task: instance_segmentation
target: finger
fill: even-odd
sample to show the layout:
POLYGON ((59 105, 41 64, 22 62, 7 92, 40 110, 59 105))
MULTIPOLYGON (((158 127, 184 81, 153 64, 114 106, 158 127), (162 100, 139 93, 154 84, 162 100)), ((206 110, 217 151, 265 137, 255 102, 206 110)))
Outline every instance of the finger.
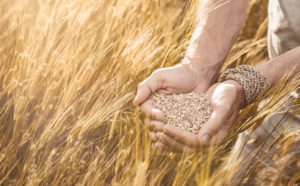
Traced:
POLYGON ((198 136, 199 142, 202 146, 205 146, 210 145, 212 137, 217 134, 217 133, 222 126, 228 119, 228 111, 221 111, 220 109, 212 112, 210 117, 207 121, 202 127, 199 132, 198 136))
POLYGON ((221 128, 217 133, 217 134, 214 135, 210 141, 208 145, 219 145, 224 143, 228 137, 229 130, 221 128))
POLYGON ((154 133, 156 134, 156 139, 157 139, 170 149, 172 150, 170 151, 177 152, 183 152, 185 148, 187 148, 186 146, 179 142, 171 138, 166 134, 162 132, 158 132, 154 133))
POLYGON ((151 148, 156 151, 164 151, 168 150, 169 152, 169 148, 161 142, 160 141, 156 141, 158 142, 152 143, 151 148))
POLYGON ((184 131, 181 129, 177 127, 170 125, 164 125, 162 129, 163 129, 163 132, 167 134, 167 135, 175 140, 179 141, 180 142, 185 145, 189 146, 190 147, 195 147, 199 146, 198 140, 197 138, 197 134, 192 133, 190 132, 184 131))
POLYGON ((159 121, 147 119, 145 119, 145 124, 147 128, 151 131, 155 132, 156 131, 162 131, 162 127, 164 126, 164 123, 159 121))
POLYGON ((152 141, 153 142, 157 142, 158 140, 156 136, 155 132, 149 132, 150 137, 152 141))
POLYGON ((168 90, 164 89, 161 89, 156 92, 160 94, 165 94, 169 95, 173 93, 172 92, 168 90))
POLYGON ((141 107, 141 111, 146 115, 146 118, 151 118, 153 120, 163 121, 164 120, 164 116, 163 112, 158 109, 156 109, 153 105, 153 104, 152 100, 147 100, 147 101, 143 103, 141 107))
POLYGON ((210 143, 210 145, 217 145, 222 144, 227 141, 228 136, 232 125, 236 117, 237 113, 235 112, 233 112, 233 113, 227 121, 223 124, 222 125, 220 129, 218 131, 213 137, 210 143))
POLYGON ((150 95, 161 88, 163 83, 163 81, 160 77, 159 73, 158 72, 160 71, 154 71, 150 76, 141 83, 139 84, 137 94, 133 102, 133 103, 135 106, 140 105, 147 100, 150 95))

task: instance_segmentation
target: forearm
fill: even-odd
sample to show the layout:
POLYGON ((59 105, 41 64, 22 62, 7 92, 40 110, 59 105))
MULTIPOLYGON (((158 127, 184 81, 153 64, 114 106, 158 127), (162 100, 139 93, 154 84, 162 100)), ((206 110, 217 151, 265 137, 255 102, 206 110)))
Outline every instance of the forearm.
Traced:
POLYGON ((209 2, 205 4, 205 10, 200 10, 199 17, 199 22, 195 30, 193 35, 185 57, 184 62, 196 67, 197 70, 205 73, 206 77, 213 81, 216 75, 222 66, 232 46, 235 42, 239 34, 244 23, 245 17, 246 17, 249 0, 209 0, 209 2))
POLYGON ((300 47, 298 47, 281 55, 276 58, 273 59, 259 65, 254 68, 256 69, 262 73, 268 80, 271 84, 272 85, 276 83, 281 78, 285 75, 293 71, 294 70, 300 69, 300 47))

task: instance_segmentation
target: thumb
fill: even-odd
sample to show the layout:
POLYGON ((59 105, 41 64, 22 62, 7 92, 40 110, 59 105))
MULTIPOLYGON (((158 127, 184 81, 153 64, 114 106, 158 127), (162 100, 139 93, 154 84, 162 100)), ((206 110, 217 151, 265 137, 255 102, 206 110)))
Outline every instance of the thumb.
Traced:
POLYGON ((212 143, 212 139, 218 132, 221 128, 223 124, 227 119, 227 115, 226 112, 222 111, 216 111, 218 110, 214 111, 213 111, 210 117, 207 121, 202 127, 200 131, 199 130, 198 139, 199 143, 204 146, 209 145, 212 143))
POLYGON ((154 71, 151 76, 150 76, 141 83, 139 84, 137 94, 133 102, 133 103, 135 106, 140 105, 146 101, 151 94, 158 90, 162 87, 163 81, 160 76, 159 71, 154 71))

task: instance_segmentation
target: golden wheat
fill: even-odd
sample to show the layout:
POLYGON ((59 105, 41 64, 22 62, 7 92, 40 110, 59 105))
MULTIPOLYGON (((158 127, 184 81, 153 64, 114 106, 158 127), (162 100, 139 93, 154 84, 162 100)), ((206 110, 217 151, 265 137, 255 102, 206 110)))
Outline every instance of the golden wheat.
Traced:
MULTIPOLYGON (((108 0, 99 1, 95 0, 0 0, 0 7, 0 165, 0 185, 154 185, 232 185, 242 183, 232 178, 239 169, 239 159, 229 166, 224 166, 228 160, 230 148, 238 133, 249 127, 258 127, 262 120, 281 108, 284 101, 289 99, 289 93, 300 85, 299 78, 292 82, 282 81, 269 92, 270 101, 263 107, 257 110, 258 103, 246 108, 237 119, 228 142, 222 146, 209 148, 195 154, 153 153, 150 147, 151 142, 144 125, 140 110, 132 105, 138 83, 150 75, 156 68, 167 67, 179 63, 184 56, 196 20, 199 5, 197 0, 188 1, 130 0, 126 1, 108 0)), ((267 0, 251 1, 249 15, 243 33, 230 54, 223 68, 247 64, 254 65, 267 60, 266 37, 267 20, 266 15, 267 0)), ((250 171, 243 177, 244 181, 251 180, 255 175, 250 171)), ((284 147, 288 138, 280 146, 284 147)), ((300 103, 298 98, 293 104, 300 103)), ((299 108, 294 114, 300 114, 299 108)))

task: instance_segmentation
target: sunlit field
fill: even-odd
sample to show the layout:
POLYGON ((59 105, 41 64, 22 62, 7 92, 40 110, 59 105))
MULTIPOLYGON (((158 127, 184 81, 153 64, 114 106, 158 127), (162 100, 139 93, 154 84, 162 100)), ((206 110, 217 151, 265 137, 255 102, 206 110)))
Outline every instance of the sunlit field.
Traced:
MULTIPOLYGON (((245 108, 237 119, 227 142, 220 146, 211 147, 194 154, 158 153, 151 150, 151 141, 147 130, 144 126, 142 114, 139 107, 134 107, 132 103, 138 84, 156 69, 171 66, 181 62, 192 34, 198 13, 205 14, 202 1, 192 0, 62 0, 0 0, 0 185, 133 185, 138 186, 147 185, 151 186, 164 185, 239 185, 253 183, 260 185, 291 185, 300 179, 300 151, 293 150, 292 145, 299 146, 297 134, 284 132, 274 140, 272 146, 281 150, 281 155, 273 158, 275 163, 282 159, 276 168, 262 169, 258 168, 261 161, 257 161, 255 167, 251 168, 238 166, 243 162, 252 159, 235 159, 229 163, 231 149, 239 133, 250 127, 255 130, 264 119, 269 117, 277 111, 285 112, 289 109, 282 106, 289 100, 295 105, 300 104, 300 98, 293 99, 288 95, 300 85, 299 77, 289 82, 286 76, 264 96, 269 98, 263 107, 258 107, 259 101, 245 108), (240 177, 234 176, 242 170, 247 171, 240 177), (289 165, 298 165, 287 172, 289 165)), ((222 70, 244 64, 254 65, 268 60, 267 49, 267 0, 252 0, 249 9, 247 21, 242 33, 232 50, 222 70)), ((267 151, 266 156, 272 156, 271 151, 267 151)), ((300 108, 293 112, 300 115, 300 108)), ((209 11, 214 11, 214 5, 209 11)))

